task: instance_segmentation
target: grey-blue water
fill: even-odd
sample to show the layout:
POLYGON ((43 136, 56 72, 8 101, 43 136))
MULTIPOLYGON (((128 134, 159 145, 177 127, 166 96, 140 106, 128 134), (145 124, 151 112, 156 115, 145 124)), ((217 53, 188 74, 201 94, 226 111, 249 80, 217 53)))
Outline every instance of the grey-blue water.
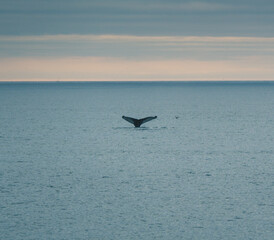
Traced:
POLYGON ((0 239, 6 240, 29 239, 203 239, 273 239, 274 229, 274 193, 273 189, 274 181, 274 83, 218 83, 0 83, 0 212, 0 239), (122 119, 122 115, 138 118, 157 115, 157 119, 145 124, 139 129, 122 119))

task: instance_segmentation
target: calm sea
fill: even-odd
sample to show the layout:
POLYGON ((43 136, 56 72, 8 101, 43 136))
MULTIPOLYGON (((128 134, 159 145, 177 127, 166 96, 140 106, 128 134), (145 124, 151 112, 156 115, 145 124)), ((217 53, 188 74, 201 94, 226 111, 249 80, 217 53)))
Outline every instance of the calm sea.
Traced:
POLYGON ((274 82, 223 83, 219 82, 187 82, 123 83, 119 82, 105 83, 0 83, 0 239, 6 240, 29 239, 206 239, 273 239, 274 228, 274 82), (157 115, 158 118, 137 128, 122 119, 122 115, 138 118, 157 115))

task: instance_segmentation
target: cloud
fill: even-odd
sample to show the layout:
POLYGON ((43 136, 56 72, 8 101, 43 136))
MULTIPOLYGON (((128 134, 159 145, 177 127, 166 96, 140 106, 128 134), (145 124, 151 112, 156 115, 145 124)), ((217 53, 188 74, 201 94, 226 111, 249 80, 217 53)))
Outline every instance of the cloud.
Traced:
POLYGON ((193 2, 183 3, 179 5, 180 9, 190 11, 212 11, 227 10, 231 10, 235 9, 235 7, 231 5, 229 5, 218 3, 213 3, 203 2, 199 1, 201 2, 193 2))
POLYGON ((65 0, 48 1, 40 0, 2 0, 0 7, 0 34, 24 35, 27 34, 56 34, 60 33, 67 34, 77 33, 82 34, 155 34, 163 35, 172 34, 202 35, 206 34, 215 35, 242 35, 273 36, 273 14, 274 2, 270 0, 233 0, 229 1, 221 0, 200 0, 196 1, 184 0, 179 1, 175 0, 166 1, 162 0, 127 0, 123 1, 119 0, 91 0, 65 0))
POLYGON ((86 35, 74 34, 60 34, 58 35, 40 35, 34 36, 36 35, 24 36, 0 36, 0 41, 28 42, 39 41, 47 41, 45 42, 52 41, 104 41, 137 42, 153 42, 157 43, 162 42, 182 42, 180 43, 189 42, 207 42, 216 43, 221 42, 221 43, 244 42, 255 42, 274 43, 274 37, 248 37, 226 36, 220 36, 222 37, 214 36, 148 36, 126 35, 94 35, 90 34, 86 35))
POLYGON ((7 80, 39 80, 117 80, 197 80, 273 80, 274 72, 273 68, 274 60, 274 38, 260 37, 237 37, 233 36, 227 37, 201 36, 147 36, 125 35, 82 35, 74 34, 72 35, 13 36, 0 36, 0 80, 7 80))
POLYGON ((34 14, 36 13, 53 15, 58 14, 92 13, 105 14, 134 14, 149 12, 151 13, 156 12, 162 13, 164 12, 168 13, 171 11, 176 12, 181 11, 187 11, 191 12, 195 11, 202 12, 200 11, 208 12, 225 10, 244 11, 249 12, 254 9, 261 10, 259 9, 269 10, 270 7, 273 7, 273 2, 269 0, 262 0, 259 2, 256 0, 239 0, 237 1, 233 0, 229 1, 221 0, 200 0, 196 1, 184 0, 168 0, 170 1, 162 0, 140 0, 136 1, 124 0, 95 0, 91 1, 87 0, 79 0, 76 2, 73 0, 57 0, 53 1, 35 0, 15 0, 11 1, 2 1, 0 8, 1 13, 28 14, 34 14))
POLYGON ((272 55, 274 50, 274 37, 241 37, 231 36, 225 37, 203 36, 147 36, 125 35, 80 35, 74 34, 72 35, 52 35, 30 36, 0 36, 0 57, 37 56, 53 56, 57 57, 68 56, 91 56, 112 57, 134 59, 145 59, 143 58, 156 59, 160 58, 168 59, 172 58, 189 59, 209 59, 216 58, 214 59, 232 58, 240 56, 248 56, 257 54, 262 55, 272 55))

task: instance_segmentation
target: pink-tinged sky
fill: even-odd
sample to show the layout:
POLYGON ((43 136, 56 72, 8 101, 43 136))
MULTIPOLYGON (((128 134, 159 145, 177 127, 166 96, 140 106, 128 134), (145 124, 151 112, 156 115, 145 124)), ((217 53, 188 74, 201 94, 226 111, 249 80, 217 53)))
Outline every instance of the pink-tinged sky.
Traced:
POLYGON ((79 80, 83 81, 106 80, 110 81, 149 80, 274 80, 274 0, 168 0, 57 0, 53 1, 37 0, 2 0, 0 6, 0 81, 35 81, 40 80, 57 81, 79 80))
POLYGON ((123 35, 45 35, 41 36, 0 36, 1 51, 0 62, 0 81, 113 81, 148 80, 152 81, 163 80, 242 80, 274 80, 274 38, 254 37, 227 37, 167 36, 145 36, 123 35))

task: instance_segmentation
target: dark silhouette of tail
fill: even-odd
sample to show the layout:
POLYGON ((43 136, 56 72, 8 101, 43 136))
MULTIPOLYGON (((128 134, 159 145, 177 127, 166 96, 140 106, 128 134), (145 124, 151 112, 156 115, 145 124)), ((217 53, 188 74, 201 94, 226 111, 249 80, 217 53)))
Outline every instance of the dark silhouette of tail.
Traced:
POLYGON ((157 116, 152 117, 148 117, 140 119, 131 118, 131 117, 122 116, 123 119, 131 123, 136 127, 140 127, 143 124, 147 122, 157 118, 157 116))

